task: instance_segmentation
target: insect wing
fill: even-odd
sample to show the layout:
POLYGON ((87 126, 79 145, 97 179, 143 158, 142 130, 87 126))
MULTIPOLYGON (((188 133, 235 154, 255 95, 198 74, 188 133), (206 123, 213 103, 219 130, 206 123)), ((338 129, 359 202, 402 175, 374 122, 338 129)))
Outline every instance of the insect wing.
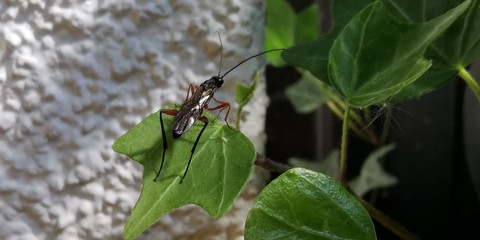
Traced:
POLYGON ((173 134, 175 138, 179 137, 181 135, 185 132, 189 130, 193 125, 197 119, 201 114, 203 109, 199 109, 194 107, 189 106, 188 102, 181 107, 181 108, 176 115, 172 124, 173 134))

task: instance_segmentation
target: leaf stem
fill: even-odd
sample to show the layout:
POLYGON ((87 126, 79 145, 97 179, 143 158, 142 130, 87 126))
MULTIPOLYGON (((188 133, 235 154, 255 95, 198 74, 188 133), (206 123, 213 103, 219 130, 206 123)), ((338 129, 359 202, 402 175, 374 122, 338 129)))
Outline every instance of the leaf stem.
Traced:
POLYGON ((240 125, 241 115, 243 108, 243 106, 238 106, 236 116, 235 123, 234 127, 239 130, 240 130, 240 125))
MULTIPOLYGON (((307 81, 314 86, 324 95, 329 99, 326 103, 327 107, 334 112, 341 120, 343 114, 341 113, 346 107, 346 103, 328 86, 315 77, 311 73, 301 70, 299 70, 307 81)), ((350 126, 355 133, 363 139, 375 146, 379 146, 380 142, 378 137, 376 133, 371 129, 359 115, 352 111, 350 112, 351 116, 351 122, 350 126)))
POLYGON ((257 156, 255 161, 255 165, 259 166, 265 169, 273 172, 277 172, 282 173, 287 171, 293 168, 292 166, 286 164, 280 163, 276 161, 272 160, 261 154, 257 152, 257 156))
POLYGON ((467 84, 474 93, 479 101, 480 99, 480 87, 479 85, 467 70, 463 67, 460 66, 456 68, 459 70, 459 75, 467 84))
MULTIPOLYGON (((357 123, 350 120, 349 127, 361 138, 365 141, 367 142, 371 142, 371 138, 363 131, 357 126, 357 123)), ((343 114, 342 109, 341 109, 332 101, 327 101, 326 104, 329 109, 340 119, 344 118, 343 117, 343 114)))
POLYGON ((343 122, 342 131, 340 159, 339 180, 342 185, 346 186, 347 182, 346 181, 346 164, 348 148, 348 125, 349 121, 350 107, 348 103, 347 103, 344 110, 343 122))

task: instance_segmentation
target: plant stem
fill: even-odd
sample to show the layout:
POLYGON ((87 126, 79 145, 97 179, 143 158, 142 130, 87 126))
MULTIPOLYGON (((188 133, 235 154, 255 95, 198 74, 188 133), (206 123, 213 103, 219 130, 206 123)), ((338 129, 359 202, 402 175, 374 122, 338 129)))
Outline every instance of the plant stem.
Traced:
POLYGON ((277 172, 282 173, 287 171, 293 168, 292 166, 280 163, 272 160, 257 152, 257 156, 255 161, 255 165, 259 166, 265 169, 273 172, 277 172))
MULTIPOLYGON (((372 141, 371 136, 366 132, 361 130, 357 125, 357 123, 350 120, 349 126, 357 135, 358 136, 364 140, 364 141, 372 143, 374 145, 375 145, 372 141)), ((342 109, 341 109, 332 101, 327 101, 326 104, 329 109, 340 119, 344 118, 343 117, 343 114, 342 109)))
POLYGON ((243 108, 243 106, 239 106, 237 109, 237 111, 235 123, 234 127, 239 130, 240 130, 240 125, 241 115, 243 108))
POLYGON ((459 75, 467 84, 472 90, 476 96, 479 101, 480 99, 480 87, 479 85, 466 69, 463 67, 457 67, 457 68, 459 71, 459 75))
MULTIPOLYGON (((344 100, 334 93, 332 89, 328 86, 315 77, 310 73, 305 71, 299 70, 302 74, 305 80, 307 81, 319 90, 328 99, 326 103, 327 107, 328 107, 342 120, 342 110, 346 109, 346 104, 344 100)), ((355 133, 363 139, 368 142, 375 146, 379 146, 380 142, 377 135, 365 122, 358 114, 353 111, 348 114, 351 114, 351 120, 350 126, 355 133)))
POLYGON ((340 159, 339 180, 341 184, 345 186, 347 185, 346 178, 346 164, 348 148, 348 125, 350 118, 349 120, 350 106, 346 104, 344 112, 342 131, 342 133, 340 159))

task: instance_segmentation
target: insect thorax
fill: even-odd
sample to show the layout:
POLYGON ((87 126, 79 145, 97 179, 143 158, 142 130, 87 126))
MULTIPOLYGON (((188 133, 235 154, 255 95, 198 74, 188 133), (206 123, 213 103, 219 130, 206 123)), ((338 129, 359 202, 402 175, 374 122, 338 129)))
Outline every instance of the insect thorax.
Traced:
POLYGON ((211 91, 215 92, 216 90, 222 86, 224 81, 220 77, 216 76, 214 76, 209 79, 203 82, 201 85, 205 91, 211 91))

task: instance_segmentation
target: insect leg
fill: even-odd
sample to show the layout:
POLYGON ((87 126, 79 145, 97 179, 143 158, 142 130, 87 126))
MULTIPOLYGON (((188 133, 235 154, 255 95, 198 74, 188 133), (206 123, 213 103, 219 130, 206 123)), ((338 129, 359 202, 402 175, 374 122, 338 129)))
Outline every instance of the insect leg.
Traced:
POLYGON ((187 95, 185 100, 186 102, 189 98, 190 94, 194 95, 194 94, 198 89, 199 87, 197 85, 191 84, 189 86, 189 91, 188 89, 187 95))
POLYGON ((212 110, 216 110, 220 109, 219 114, 224 110, 227 109, 227 113, 225 115, 224 120, 229 128, 230 126, 227 120, 229 112, 230 112, 230 107, 231 107, 229 103, 224 101, 218 100, 215 98, 212 99, 218 103, 219 103, 219 105, 215 107, 211 108, 206 107, 206 109, 211 111, 212 110))
POLYGON ((163 120, 162 115, 163 113, 174 116, 177 114, 177 110, 173 110, 165 109, 160 111, 159 115, 161 128, 163 144, 163 148, 162 159, 160 167, 155 178, 154 177, 154 181, 156 181, 160 174, 163 167, 165 155, 166 152, 168 147, 165 133, 163 120))
POLYGON ((204 116, 201 116, 197 119, 205 123, 205 125, 204 125, 196 139, 196 140, 191 150, 191 154, 185 171, 183 176, 182 177, 180 181, 180 183, 182 183, 186 175, 188 170, 194 153, 198 143, 205 129, 209 123, 208 118, 204 116))

